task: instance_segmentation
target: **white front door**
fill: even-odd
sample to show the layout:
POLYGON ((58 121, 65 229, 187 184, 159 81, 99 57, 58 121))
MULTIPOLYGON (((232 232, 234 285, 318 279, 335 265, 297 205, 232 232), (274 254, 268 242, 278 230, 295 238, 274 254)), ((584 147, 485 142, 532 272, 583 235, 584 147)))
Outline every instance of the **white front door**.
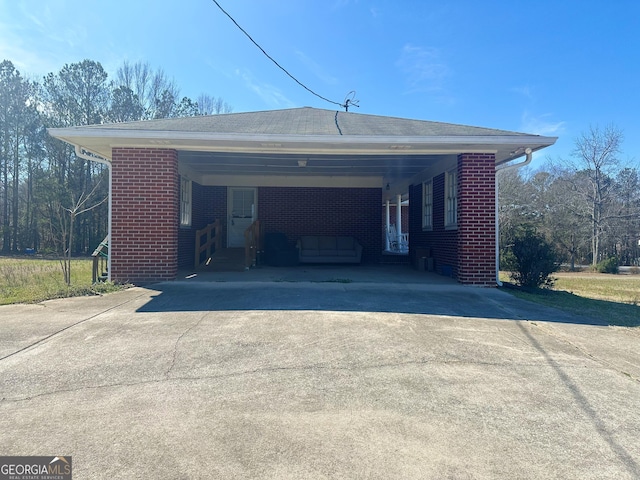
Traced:
POLYGON ((241 247, 245 247, 244 231, 256 220, 257 210, 257 192, 255 188, 243 188, 229 187, 228 192, 228 235, 227 244, 228 248, 241 247))

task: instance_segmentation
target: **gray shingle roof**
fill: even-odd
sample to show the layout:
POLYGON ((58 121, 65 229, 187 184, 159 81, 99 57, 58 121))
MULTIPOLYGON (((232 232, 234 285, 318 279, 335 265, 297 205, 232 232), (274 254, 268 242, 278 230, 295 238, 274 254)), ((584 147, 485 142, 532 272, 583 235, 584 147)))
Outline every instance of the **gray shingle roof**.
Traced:
POLYGON ((95 125, 87 128, 132 131, 157 131, 198 132, 240 134, 306 135, 385 136, 416 136, 420 137, 439 136, 499 136, 522 135, 516 132, 446 123, 390 117, 303 107, 290 109, 254 112, 222 114, 218 115, 163 119, 113 124, 95 125))

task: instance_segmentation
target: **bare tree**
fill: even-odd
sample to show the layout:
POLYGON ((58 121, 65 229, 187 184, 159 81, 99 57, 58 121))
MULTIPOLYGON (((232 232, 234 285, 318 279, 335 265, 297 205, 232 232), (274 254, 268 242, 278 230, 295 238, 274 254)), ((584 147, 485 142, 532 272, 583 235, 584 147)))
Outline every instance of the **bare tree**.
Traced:
POLYGON ((498 183, 499 201, 498 218, 501 237, 501 244, 504 243, 504 238, 517 226, 525 223, 528 211, 527 201, 524 192, 526 185, 525 181, 518 170, 511 169, 499 171, 497 175, 498 183))
POLYGON ((60 223, 62 227, 63 240, 66 244, 65 255, 61 261, 62 268, 65 282, 67 285, 71 285, 71 262, 74 232, 74 226, 76 217, 82 214, 90 211, 107 201, 108 197, 104 198, 98 202, 88 206, 87 205, 97 191, 100 183, 99 181, 88 195, 83 191, 77 199, 72 199, 71 206, 67 207, 61 206, 61 209, 69 214, 68 223, 61 219, 60 223))
MULTIPOLYGON (((56 74, 50 73, 43 79, 42 104, 46 125, 60 127, 82 125, 99 124, 103 122, 108 112, 111 97, 110 84, 107 73, 99 62, 84 60, 78 63, 67 64, 56 74)), ((54 204, 65 203, 68 197, 67 192, 71 191, 76 199, 83 193, 91 191, 104 170, 104 166, 76 157, 71 146, 51 137, 46 142, 47 154, 52 165, 56 165, 54 177, 58 179, 60 196, 54 204)), ((80 251, 88 252, 101 236, 96 234, 94 218, 88 216, 82 218, 77 232, 76 245, 80 251)))
POLYGON ((591 126, 589 131, 580 135, 575 142, 575 148, 572 155, 576 161, 570 164, 573 170, 580 174, 575 178, 581 178, 582 182, 572 181, 572 188, 582 197, 584 209, 582 213, 589 220, 590 226, 592 264, 595 265, 599 261, 601 236, 607 227, 607 222, 618 214, 610 211, 613 189, 613 181, 620 169, 620 162, 618 157, 623 139, 623 132, 613 125, 609 125, 603 129, 591 126))
POLYGON ((168 78, 162 69, 153 70, 148 62, 139 62, 132 64, 125 61, 116 73, 115 88, 125 88, 121 91, 129 93, 130 99, 134 99, 138 102, 138 106, 132 106, 133 112, 141 115, 137 120, 171 117, 179 104, 179 89, 174 80, 168 78))
POLYGON ((615 243, 616 251, 622 263, 628 265, 636 264, 640 258, 640 249, 638 243, 640 236, 640 172, 635 168, 625 168, 619 172, 616 179, 615 186, 616 207, 620 217, 618 221, 614 223, 614 231, 613 240, 615 243))
POLYGON ((22 251, 26 248, 57 251, 63 256, 69 256, 68 240, 61 240, 63 230, 68 237, 71 216, 73 221, 72 255, 91 252, 96 243, 103 238, 107 229, 107 209, 105 203, 78 217, 92 201, 82 203, 87 193, 96 189, 93 199, 103 198, 108 194, 107 171, 103 165, 75 155, 73 147, 48 135, 45 128, 146 120, 152 118, 219 114, 231 112, 231 107, 220 98, 202 94, 196 102, 180 95, 175 81, 161 70, 153 68, 146 62, 124 62, 112 79, 100 63, 89 59, 65 65, 60 71, 50 73, 37 81, 21 75, 10 60, 0 61, 0 252, 22 251))
POLYGON ((544 220, 545 230, 560 252, 564 254, 569 262, 571 271, 575 270, 576 262, 587 256, 589 249, 589 225, 580 213, 583 209, 583 198, 572 188, 567 188, 567 185, 574 185, 581 180, 575 178, 575 172, 554 167, 550 168, 552 181, 545 195, 545 203, 547 207, 547 214, 544 220))
POLYGON ((221 98, 202 93, 198 96, 197 103, 198 115, 210 115, 227 113, 231 113, 233 109, 230 105, 221 98))

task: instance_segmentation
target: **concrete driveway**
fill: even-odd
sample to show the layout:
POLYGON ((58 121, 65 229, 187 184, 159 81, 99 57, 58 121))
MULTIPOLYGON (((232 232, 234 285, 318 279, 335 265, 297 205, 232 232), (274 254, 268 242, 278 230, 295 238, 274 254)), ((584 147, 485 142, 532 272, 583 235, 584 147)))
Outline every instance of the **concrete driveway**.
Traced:
POLYGON ((0 307, 0 453, 4 455, 72 455, 76 479, 360 479, 568 479, 640 479, 640 330, 608 327, 524 302, 496 289, 474 289, 447 282, 391 284, 362 281, 249 281, 205 282, 192 280, 159 284, 99 297, 49 301, 41 304, 0 307))

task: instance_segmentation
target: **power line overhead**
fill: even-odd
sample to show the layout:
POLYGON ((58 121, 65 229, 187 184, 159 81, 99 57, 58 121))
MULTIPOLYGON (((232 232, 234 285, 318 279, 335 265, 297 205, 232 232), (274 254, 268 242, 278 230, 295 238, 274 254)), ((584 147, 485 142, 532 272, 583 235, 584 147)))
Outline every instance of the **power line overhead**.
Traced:
POLYGON ((234 18, 219 4, 217 0, 211 0, 236 26, 261 52, 289 77, 306 90, 315 96, 327 102, 343 108, 347 111, 350 105, 358 106, 358 100, 354 101, 353 98, 348 98, 351 94, 355 95, 355 91, 349 92, 344 103, 335 102, 317 93, 308 87, 291 74, 289 71, 282 66, 261 47, 251 36, 246 30, 242 28, 234 18))

